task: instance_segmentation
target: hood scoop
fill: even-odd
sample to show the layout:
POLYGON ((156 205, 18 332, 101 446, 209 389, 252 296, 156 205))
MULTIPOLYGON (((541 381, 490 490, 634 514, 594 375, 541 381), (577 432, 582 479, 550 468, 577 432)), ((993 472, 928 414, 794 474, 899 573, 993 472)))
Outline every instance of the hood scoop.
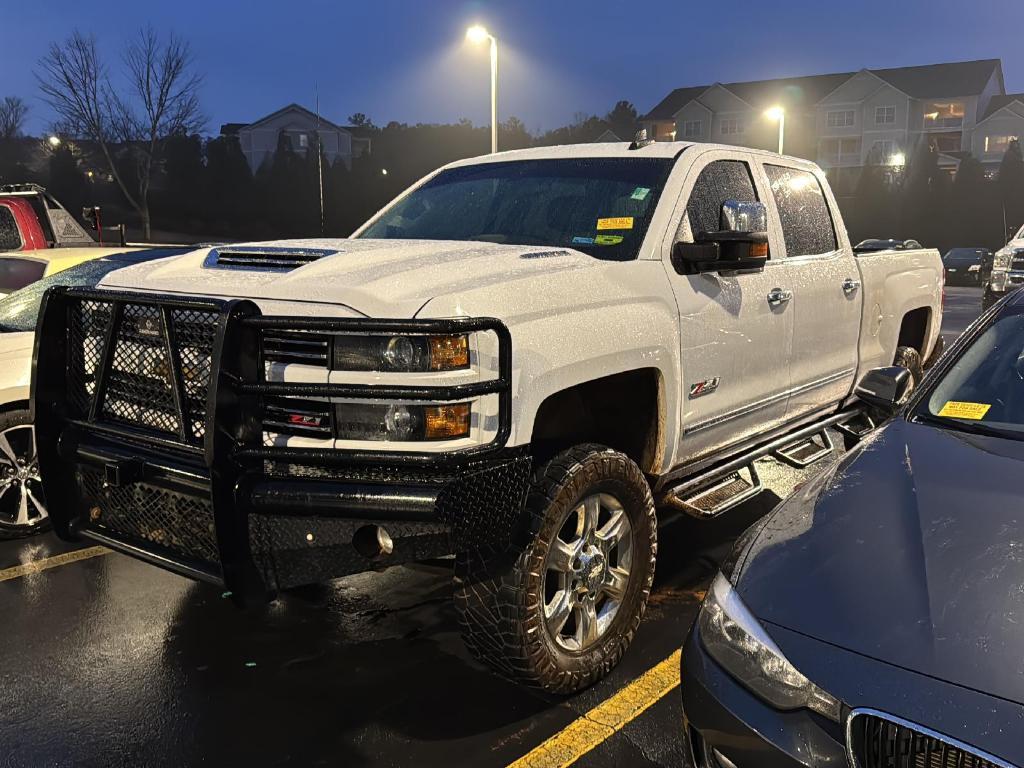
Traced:
POLYGON ((202 264, 204 268, 236 269, 287 272, 325 257, 341 253, 341 251, 334 249, 263 246, 224 246, 212 248, 202 264))

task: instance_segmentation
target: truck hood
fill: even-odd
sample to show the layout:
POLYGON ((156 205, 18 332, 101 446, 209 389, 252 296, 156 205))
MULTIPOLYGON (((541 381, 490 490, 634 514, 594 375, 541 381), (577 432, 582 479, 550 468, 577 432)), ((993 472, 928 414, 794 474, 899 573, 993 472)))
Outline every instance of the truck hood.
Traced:
MULTIPOLYGON (((137 264, 111 273, 101 282, 100 287, 275 301, 295 301, 341 305, 369 317, 413 317, 432 297, 499 284, 514 292, 516 281, 537 275, 591 267, 601 261, 569 248, 505 245, 477 242, 410 240, 326 240, 296 240, 244 244, 249 247, 324 249, 333 253, 289 271, 211 266, 204 263, 212 250, 206 247, 175 258, 137 264)), ((221 246, 226 253, 236 246, 221 246)))
POLYGON ((732 578, 744 602, 759 619, 784 628, 897 666, 1024 704, 1024 666, 1020 664, 1024 616, 1024 513, 1020 479, 1024 470, 1024 442, 966 434, 896 419, 833 471, 809 484, 777 509, 753 540, 732 578))

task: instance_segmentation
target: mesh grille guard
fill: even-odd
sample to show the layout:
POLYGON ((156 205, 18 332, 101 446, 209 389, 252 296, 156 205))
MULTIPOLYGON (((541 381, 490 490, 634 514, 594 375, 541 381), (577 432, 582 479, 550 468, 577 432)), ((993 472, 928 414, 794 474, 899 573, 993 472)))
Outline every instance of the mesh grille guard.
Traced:
MULTIPOLYGON (((248 494, 267 481, 266 466, 300 465, 322 473, 317 479, 293 477, 292 482, 318 483, 362 474, 372 478, 374 466, 476 473, 490 460, 528 467, 529 458, 510 458, 505 448, 511 429, 511 344, 508 329, 495 319, 385 320, 264 316, 253 302, 53 287, 45 295, 37 327, 32 382, 32 404, 42 476, 55 529, 63 539, 87 536, 179 573, 223 585, 240 595, 266 597, 270 591, 265 564, 257 567, 249 517, 254 511, 248 494), (490 381, 448 386, 395 386, 266 382, 263 335, 311 331, 323 333, 427 333, 494 332, 498 341, 498 376, 490 381), (444 453, 295 448, 263 445, 265 407, 283 397, 427 400, 443 402, 489 394, 498 396, 498 430, 491 443, 444 453)), ((464 530, 453 530, 451 540, 469 542, 478 532, 461 524, 441 484, 433 506, 416 520, 450 524, 449 513, 464 530)), ((514 516, 515 493, 507 493, 509 524, 514 516)), ((324 486, 309 486, 295 498, 307 499, 324 486)), ((349 510, 339 516, 355 520, 358 510, 349 510)), ((288 509, 273 514, 298 515, 298 510, 288 509)), ((337 509, 316 515, 338 516, 337 509)))

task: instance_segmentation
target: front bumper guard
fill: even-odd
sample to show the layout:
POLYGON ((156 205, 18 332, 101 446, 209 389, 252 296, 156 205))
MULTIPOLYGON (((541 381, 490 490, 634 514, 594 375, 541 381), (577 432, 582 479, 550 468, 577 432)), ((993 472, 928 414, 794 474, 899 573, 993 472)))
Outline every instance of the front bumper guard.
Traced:
POLYGON ((56 533, 64 539, 88 538, 180 574, 218 584, 246 603, 267 599, 279 589, 404 562, 508 543, 521 521, 531 463, 526 448, 506 449, 511 417, 511 340, 506 326, 493 319, 379 320, 262 316, 254 303, 56 288, 46 294, 37 330, 32 389, 41 474, 56 533), (493 332, 498 338, 498 376, 494 380, 446 387, 418 387, 264 382, 261 335, 266 329, 331 333, 422 333, 493 332), (444 454, 297 448, 263 445, 263 398, 279 396, 448 401, 490 394, 499 396, 496 440, 486 445, 444 454), (139 313, 161 319, 152 326, 164 334, 151 353, 165 355, 166 383, 177 415, 163 431, 112 417, 106 399, 116 377, 113 368, 125 334, 137 333, 139 313), (187 366, 177 340, 193 332, 179 320, 185 316, 209 324, 209 377, 201 425, 193 411, 194 382, 186 382, 187 366), (78 326, 84 304, 103 307, 102 318, 89 343, 78 326), (91 343, 97 360, 91 374, 85 376, 78 344, 91 343), (390 542, 388 547, 359 546, 361 539, 390 542))

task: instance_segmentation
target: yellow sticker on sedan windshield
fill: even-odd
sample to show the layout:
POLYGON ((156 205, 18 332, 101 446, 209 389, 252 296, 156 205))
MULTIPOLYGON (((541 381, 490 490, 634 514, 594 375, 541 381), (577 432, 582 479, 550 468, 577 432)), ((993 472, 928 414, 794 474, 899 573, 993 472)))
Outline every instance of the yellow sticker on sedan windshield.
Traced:
POLYGON ((612 230, 633 229, 634 217, 615 217, 613 218, 599 218, 597 221, 597 230, 612 230))
POLYGON ((940 411, 938 415, 944 417, 972 420, 982 420, 992 406, 989 404, 976 403, 957 401, 947 401, 940 411))

